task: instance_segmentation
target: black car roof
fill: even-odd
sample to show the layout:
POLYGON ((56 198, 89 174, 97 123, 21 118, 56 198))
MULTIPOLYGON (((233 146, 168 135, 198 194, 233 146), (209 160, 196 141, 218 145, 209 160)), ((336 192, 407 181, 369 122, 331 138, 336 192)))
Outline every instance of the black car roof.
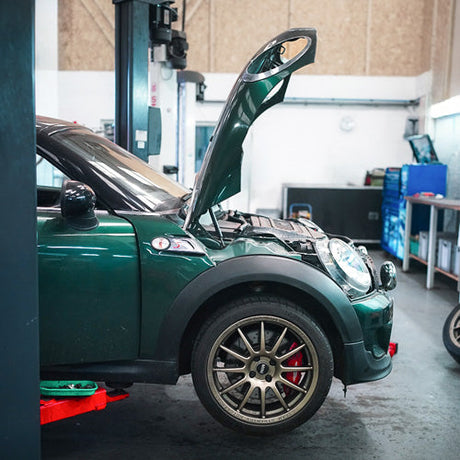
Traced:
POLYGON ((62 120, 49 117, 40 116, 36 115, 36 128, 37 134, 44 135, 53 135, 54 133, 64 131, 70 129, 88 129, 83 126, 70 122, 62 120))

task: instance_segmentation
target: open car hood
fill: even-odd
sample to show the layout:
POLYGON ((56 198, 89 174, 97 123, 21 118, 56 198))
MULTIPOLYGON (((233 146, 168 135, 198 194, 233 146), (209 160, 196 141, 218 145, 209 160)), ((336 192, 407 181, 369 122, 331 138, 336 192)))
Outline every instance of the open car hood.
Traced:
POLYGON ((222 112, 206 153, 201 169, 196 178, 195 185, 184 225, 186 228, 214 205, 238 193, 241 187, 242 144, 250 127, 256 118, 271 106, 283 101, 290 77, 293 72, 314 61, 316 46, 316 30, 311 28, 298 28, 289 30, 272 39, 259 50, 244 68, 233 87, 222 112))

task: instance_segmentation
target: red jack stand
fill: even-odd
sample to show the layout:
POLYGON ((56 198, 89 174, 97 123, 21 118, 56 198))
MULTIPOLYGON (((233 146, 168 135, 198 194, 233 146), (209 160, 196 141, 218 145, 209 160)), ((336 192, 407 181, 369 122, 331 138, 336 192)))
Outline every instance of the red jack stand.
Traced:
POLYGON ((84 397, 70 397, 64 398, 40 399, 40 413, 41 425, 71 417, 84 413, 92 411, 105 409, 108 403, 117 401, 128 398, 129 394, 123 391, 112 391, 109 393, 103 388, 98 388, 93 395, 84 397))

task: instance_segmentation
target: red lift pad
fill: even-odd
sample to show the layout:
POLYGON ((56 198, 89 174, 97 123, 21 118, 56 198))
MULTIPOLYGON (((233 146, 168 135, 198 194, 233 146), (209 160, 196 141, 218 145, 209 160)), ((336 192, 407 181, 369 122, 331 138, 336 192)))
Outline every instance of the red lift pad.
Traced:
POLYGON ((389 350, 388 350, 391 357, 393 357, 398 351, 398 343, 394 342, 390 342, 389 346, 389 350))
POLYGON ((41 425, 71 417, 87 412, 105 409, 108 403, 128 398, 130 393, 113 391, 109 393, 103 388, 98 388, 93 395, 84 397, 73 397, 63 398, 43 399, 40 400, 40 411, 41 425))

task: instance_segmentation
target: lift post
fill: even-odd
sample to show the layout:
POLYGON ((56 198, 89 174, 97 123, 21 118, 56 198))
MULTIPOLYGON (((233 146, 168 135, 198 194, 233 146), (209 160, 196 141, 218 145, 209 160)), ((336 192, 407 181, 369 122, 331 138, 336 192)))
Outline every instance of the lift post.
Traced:
POLYGON ((172 30, 171 25, 177 18, 177 9, 170 6, 175 0, 112 0, 115 6, 115 67, 116 89, 115 120, 115 142, 142 159, 148 162, 148 155, 160 154, 159 147, 161 140, 161 124, 160 109, 153 104, 149 86, 149 68, 151 60, 165 62, 173 69, 183 69, 186 65, 186 52, 188 48, 185 32, 172 30), (161 59, 158 54, 164 55, 161 59))
POLYGON ((149 20, 150 6, 158 4, 163 2, 156 0, 113 0, 115 7, 115 81, 116 85, 115 110, 115 142, 147 162, 148 102, 149 91, 148 84, 148 57, 149 35, 149 20))
POLYGON ((0 232, 1 252, 0 285, 1 292, 0 309, 2 317, 0 324, 0 367, 1 371, 0 394, 0 459, 38 459, 40 455, 40 431, 38 406, 39 396, 39 353, 36 218, 35 113, 34 68, 34 24, 35 6, 33 0, 18 0, 13 2, 0 1, 0 35, 2 88, 0 92, 0 154, 1 158, 0 179, 2 186, 1 199, 7 214, 3 217, 0 232))

